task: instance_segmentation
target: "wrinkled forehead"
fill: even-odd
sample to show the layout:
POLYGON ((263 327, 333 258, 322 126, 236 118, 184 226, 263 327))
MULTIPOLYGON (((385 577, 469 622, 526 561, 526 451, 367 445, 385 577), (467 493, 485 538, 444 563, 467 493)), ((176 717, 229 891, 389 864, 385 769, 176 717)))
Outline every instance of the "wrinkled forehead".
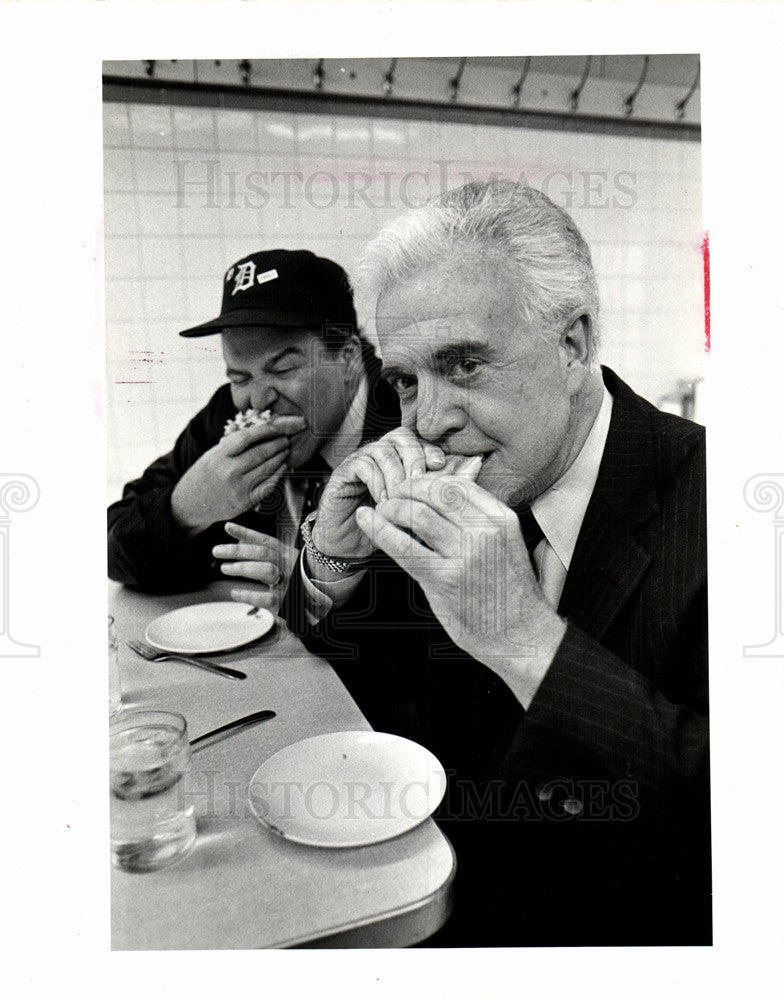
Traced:
POLYGON ((454 353, 464 353, 470 349, 487 351, 498 349, 500 337, 491 329, 484 329, 473 322, 471 316, 453 316, 433 318, 410 322, 404 319, 397 323, 389 322, 383 333, 379 330, 379 347, 384 368, 412 370, 419 367, 434 367, 440 359, 454 353))
POLYGON ((521 332, 521 318, 517 300, 507 276, 481 263, 473 268, 442 266, 433 268, 419 276, 392 286, 379 298, 376 310, 376 327, 383 363, 397 365, 409 358, 440 353, 454 345, 485 343, 500 348, 512 338, 519 339, 521 332))

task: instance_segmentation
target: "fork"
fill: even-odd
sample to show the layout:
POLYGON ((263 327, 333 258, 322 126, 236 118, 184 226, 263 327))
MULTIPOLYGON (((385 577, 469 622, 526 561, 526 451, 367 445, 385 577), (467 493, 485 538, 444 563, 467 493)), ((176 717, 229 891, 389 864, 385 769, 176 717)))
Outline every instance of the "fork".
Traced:
POLYGON ((246 679, 247 675, 243 672, 226 666, 215 664, 206 660, 177 653, 164 652, 139 640, 128 640, 127 644, 133 651, 146 660, 153 662, 172 660, 189 664, 230 678, 239 680, 246 679))

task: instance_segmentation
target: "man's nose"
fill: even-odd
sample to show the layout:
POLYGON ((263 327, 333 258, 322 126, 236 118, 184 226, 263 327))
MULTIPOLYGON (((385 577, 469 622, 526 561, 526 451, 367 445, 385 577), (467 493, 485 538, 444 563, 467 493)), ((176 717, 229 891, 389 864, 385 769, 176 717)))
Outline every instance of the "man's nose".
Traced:
POLYGON ((272 409, 279 396, 275 386, 268 381, 255 381, 251 387, 250 398, 250 405, 257 410, 262 411, 272 409))
POLYGON ((460 430, 464 425, 466 417, 465 412, 454 397, 450 386, 439 385, 425 380, 419 382, 416 403, 415 425, 418 436, 424 440, 437 443, 453 432, 460 430))

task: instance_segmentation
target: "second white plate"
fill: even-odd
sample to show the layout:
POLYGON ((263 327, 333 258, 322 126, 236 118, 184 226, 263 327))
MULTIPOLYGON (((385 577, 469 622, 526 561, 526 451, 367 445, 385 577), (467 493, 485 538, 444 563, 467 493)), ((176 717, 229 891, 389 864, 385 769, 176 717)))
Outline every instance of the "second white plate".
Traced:
POLYGON ((225 602, 211 602, 187 606, 162 615, 149 624, 145 632, 145 640, 163 651, 190 654, 219 652, 238 648, 265 635, 274 625, 274 616, 265 609, 259 609, 255 615, 248 615, 253 605, 229 601, 225 602))
POLYGON ((399 835, 417 826, 433 813, 441 801, 446 790, 446 777, 442 765, 429 750, 407 739, 390 734, 364 731, 348 731, 315 736, 283 748, 262 764, 251 780, 248 797, 251 810, 264 825, 284 838, 307 845, 335 848, 357 847, 380 842, 399 835))

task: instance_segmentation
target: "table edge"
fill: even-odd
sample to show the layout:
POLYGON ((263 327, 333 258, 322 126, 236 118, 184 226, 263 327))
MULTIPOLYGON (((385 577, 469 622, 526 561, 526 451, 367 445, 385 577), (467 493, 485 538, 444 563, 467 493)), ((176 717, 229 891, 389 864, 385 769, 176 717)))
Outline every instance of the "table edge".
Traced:
POLYGON ((280 949, 381 948, 402 948, 423 942, 443 926, 451 914, 454 902, 454 883, 457 864, 455 851, 450 841, 439 827, 438 831, 448 845, 452 861, 449 873, 444 882, 430 894, 403 908, 349 923, 325 935, 291 939, 268 946, 280 949))

